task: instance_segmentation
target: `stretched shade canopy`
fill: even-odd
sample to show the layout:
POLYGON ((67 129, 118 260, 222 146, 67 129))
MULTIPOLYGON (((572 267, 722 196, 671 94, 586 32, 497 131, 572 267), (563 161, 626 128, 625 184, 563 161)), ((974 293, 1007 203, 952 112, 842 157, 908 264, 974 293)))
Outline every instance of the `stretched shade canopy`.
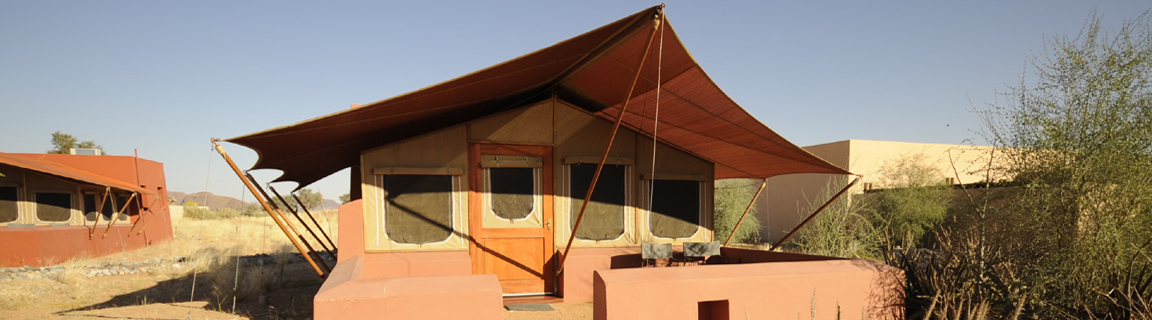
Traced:
POLYGON ((791 173, 821 173, 844 174, 848 172, 809 153, 789 142, 746 112, 722 91, 703 71, 680 41, 672 27, 666 23, 659 28, 663 8, 657 6, 540 50, 451 80, 402 95, 291 125, 228 139, 233 142, 253 149, 261 156, 252 169, 277 169, 284 172, 276 181, 296 181, 303 187, 344 168, 358 164, 359 154, 363 151, 555 96, 575 104, 613 122, 626 100, 630 100, 622 125, 651 137, 656 113, 657 80, 660 78, 658 140, 715 163, 715 178, 762 178, 791 173), (648 55, 632 96, 625 98, 644 54, 648 55), (655 36, 652 46, 644 53, 645 43, 655 36))

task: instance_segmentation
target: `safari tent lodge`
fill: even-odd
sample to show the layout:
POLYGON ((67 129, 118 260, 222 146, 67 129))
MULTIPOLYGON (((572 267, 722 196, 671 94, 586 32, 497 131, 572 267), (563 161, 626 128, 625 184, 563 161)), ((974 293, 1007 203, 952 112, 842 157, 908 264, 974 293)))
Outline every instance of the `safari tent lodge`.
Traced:
POLYGON ((848 318, 901 318, 902 275, 898 269, 863 261, 722 246, 729 235, 713 232, 714 180, 740 178, 760 179, 794 173, 851 174, 791 144, 736 104, 701 70, 657 6, 521 57, 409 93, 301 122, 225 140, 257 151, 260 157, 252 169, 278 169, 284 173, 274 181, 295 181, 302 187, 346 168, 351 168, 351 201, 339 208, 338 260, 313 302, 317 320, 369 317, 499 319, 505 297, 541 294, 568 302, 593 301, 596 319, 769 318, 792 317, 815 310, 848 318), (684 248, 706 252, 693 262, 644 267, 670 247, 673 261, 693 260, 684 248))

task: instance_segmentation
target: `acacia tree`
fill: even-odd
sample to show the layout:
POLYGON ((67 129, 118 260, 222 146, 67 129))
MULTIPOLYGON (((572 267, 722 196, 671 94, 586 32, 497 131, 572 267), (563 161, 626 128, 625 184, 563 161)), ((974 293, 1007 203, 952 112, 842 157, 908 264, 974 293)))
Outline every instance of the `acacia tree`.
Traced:
MULTIPOLYGON (((715 185, 714 214, 715 212, 714 227, 717 241, 722 241, 728 237, 748 206, 760 184, 761 180, 739 179, 716 180, 715 185)), ((752 243, 759 242, 760 238, 759 230, 761 226, 759 220, 755 217, 756 209, 754 205, 741 224, 739 229, 733 236, 733 241, 737 243, 752 243)))
POLYGON ((873 224, 887 235, 889 246, 912 247, 919 247, 925 242, 921 239, 943 222, 947 213, 951 196, 950 185, 945 183, 944 174, 934 166, 926 162, 926 157, 923 153, 907 155, 884 162, 879 171, 879 181, 883 191, 875 193, 872 216, 873 224))
POLYGON ((61 131, 57 131, 52 134, 51 142, 53 149, 48 150, 47 153, 52 154, 69 154, 71 148, 83 148, 98 149, 102 150, 102 146, 97 145, 94 141, 90 140, 86 141, 80 141, 72 135, 63 133, 61 131))
MULTIPOLYGON (((321 206, 323 200, 322 198, 322 194, 306 188, 296 191, 295 195, 299 198, 301 202, 309 211, 321 206)), ((281 208, 290 208, 293 210, 299 210, 300 206, 291 195, 285 195, 285 200, 289 202, 286 206, 280 199, 274 197, 273 200, 276 205, 281 208)))
POLYGON ((1101 28, 1101 19, 1093 14, 1079 35, 1048 38, 1043 55, 1031 58, 1030 70, 1016 86, 1007 89, 1003 100, 983 113, 986 123, 985 137, 996 146, 1005 161, 995 170, 1015 180, 1016 194, 1006 211, 1017 217, 1013 227, 1021 236, 1003 245, 1044 248, 1043 252, 1033 257, 1010 260, 1018 274, 1029 274, 1027 304, 1038 316, 1080 318, 1152 318, 1152 184, 1152 45, 1149 12, 1110 32, 1101 28))

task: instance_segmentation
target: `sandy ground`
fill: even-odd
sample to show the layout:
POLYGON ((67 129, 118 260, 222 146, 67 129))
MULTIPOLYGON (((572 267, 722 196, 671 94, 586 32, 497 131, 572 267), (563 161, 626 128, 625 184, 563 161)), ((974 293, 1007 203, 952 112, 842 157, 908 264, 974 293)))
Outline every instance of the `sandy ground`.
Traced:
MULTIPOLYGON (((295 251, 278 227, 268 218, 238 218, 223 220, 174 220, 174 239, 147 248, 100 257, 76 259, 59 264, 66 269, 60 276, 48 278, 0 280, 0 319, 310 319, 312 315, 312 300, 323 282, 306 263, 260 266, 236 266, 229 257, 262 253, 282 256, 295 251), (182 257, 189 259, 178 266, 167 265, 137 274, 95 277, 86 277, 82 271, 86 266, 109 262, 132 262, 182 257)), ((553 303, 554 311, 503 311, 504 319, 592 319, 592 303, 553 303)), ((324 226, 328 227, 322 217, 318 216, 324 226)), ((333 214, 332 227, 336 226, 333 214)))
POLYGON ((99 257, 76 259, 60 263, 66 270, 57 276, 31 279, 10 279, 0 281, 0 319, 303 319, 311 317, 311 300, 323 281, 304 263, 237 267, 232 258, 237 254, 251 255, 261 253, 283 256, 294 251, 283 234, 268 217, 219 220, 174 220, 174 238, 147 248, 99 257), (90 277, 84 276, 85 267, 107 262, 136 262, 160 258, 171 259, 185 257, 184 263, 163 265, 138 274, 90 277))

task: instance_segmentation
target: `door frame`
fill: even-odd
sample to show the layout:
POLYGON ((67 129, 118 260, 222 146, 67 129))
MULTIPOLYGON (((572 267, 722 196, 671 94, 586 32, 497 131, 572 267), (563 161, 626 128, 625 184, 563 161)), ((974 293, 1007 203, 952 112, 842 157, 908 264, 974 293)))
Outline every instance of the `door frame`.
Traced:
POLYGON ((472 267, 472 273, 476 274, 484 268, 483 241, 488 237, 505 237, 512 238, 534 232, 540 232, 544 238, 543 269, 544 290, 541 294, 556 294, 556 276, 554 271, 556 262, 555 233, 555 210, 553 193, 554 185, 553 151, 551 146, 506 144, 475 142, 470 142, 468 156, 469 175, 468 190, 468 205, 470 244, 469 251, 472 267), (541 196, 541 222, 544 226, 540 229, 520 229, 484 228, 483 223, 484 206, 483 181, 484 173, 480 163, 482 154, 519 155, 542 157, 542 164, 540 170, 541 196))

